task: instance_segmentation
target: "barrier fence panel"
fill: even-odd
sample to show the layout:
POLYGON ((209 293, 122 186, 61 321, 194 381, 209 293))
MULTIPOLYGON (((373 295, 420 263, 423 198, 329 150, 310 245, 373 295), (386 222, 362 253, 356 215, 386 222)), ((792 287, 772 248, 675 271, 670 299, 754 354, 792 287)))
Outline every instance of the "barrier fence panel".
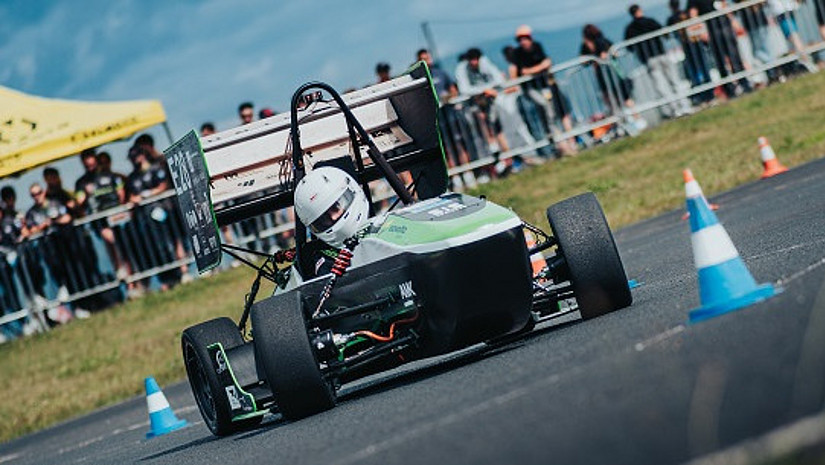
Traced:
MULTIPOLYGON (((816 27, 823 0, 817 0, 780 10, 771 2, 764 0, 752 0, 738 3, 723 10, 692 18, 613 45, 608 53, 615 66, 622 74, 633 77, 635 109, 625 107, 626 111, 646 112, 653 109, 659 110, 664 117, 675 117, 692 112, 715 98, 714 90, 719 86, 729 98, 765 85, 770 81, 779 80, 795 66, 811 72, 817 71, 810 53, 823 49, 823 31, 816 27)), ((792 1, 786 5, 798 5, 792 1)))
POLYGON ((606 141, 618 131, 624 132, 625 119, 616 91, 621 82, 609 63, 592 56, 585 56, 554 66, 549 74, 515 79, 490 87, 496 94, 487 91, 461 96, 443 104, 440 111, 440 126, 452 177, 473 171, 484 173, 478 170, 518 156, 534 156, 546 159, 554 155, 572 153, 597 141, 606 141))

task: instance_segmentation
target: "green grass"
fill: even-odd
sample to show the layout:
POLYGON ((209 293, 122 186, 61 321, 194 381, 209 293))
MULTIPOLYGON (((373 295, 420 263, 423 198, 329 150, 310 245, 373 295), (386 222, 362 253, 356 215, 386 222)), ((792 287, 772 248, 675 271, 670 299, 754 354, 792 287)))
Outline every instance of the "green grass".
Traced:
MULTIPOLYGON (((670 122, 633 139, 625 139, 557 162, 549 163, 477 189, 474 193, 487 195, 492 200, 515 209, 525 220, 545 225, 544 211, 549 204, 589 189, 597 193, 614 228, 684 205, 681 169, 691 167, 708 195, 760 178, 761 167, 756 137, 767 135, 782 162, 790 167, 818 157, 825 152, 825 92, 825 72, 762 91, 682 120, 670 122)), ((185 378, 179 351, 179 336, 185 327, 216 316, 238 316, 253 273, 245 269, 237 269, 159 294, 151 295, 46 333, 0 346, 0 441, 5 441, 141 393, 145 376, 154 375, 162 386, 185 378)))

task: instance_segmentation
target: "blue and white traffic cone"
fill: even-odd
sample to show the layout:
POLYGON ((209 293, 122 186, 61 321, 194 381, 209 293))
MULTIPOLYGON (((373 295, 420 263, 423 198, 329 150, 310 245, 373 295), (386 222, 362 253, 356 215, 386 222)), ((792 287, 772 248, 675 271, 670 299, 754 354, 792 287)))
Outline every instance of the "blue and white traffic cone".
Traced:
POLYGON ((154 377, 147 377, 145 380, 145 387, 147 398, 147 403, 150 421, 150 430, 146 435, 147 439, 166 434, 175 430, 185 427, 188 422, 184 419, 178 419, 172 410, 165 396, 159 387, 154 377))
POLYGON ((690 214, 691 239, 695 266, 698 272, 700 299, 702 306, 691 311, 689 315, 691 323, 700 322, 745 307, 773 296, 782 291, 769 284, 757 285, 727 233, 709 206, 690 170, 684 170, 687 209, 690 214))

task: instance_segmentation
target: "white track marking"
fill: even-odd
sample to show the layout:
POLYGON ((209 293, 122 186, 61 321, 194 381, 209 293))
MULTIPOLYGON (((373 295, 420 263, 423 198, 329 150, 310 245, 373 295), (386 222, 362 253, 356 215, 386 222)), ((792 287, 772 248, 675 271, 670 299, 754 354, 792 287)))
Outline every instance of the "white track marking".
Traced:
POLYGON ((778 284, 783 286, 794 280, 795 280, 807 274, 824 265, 825 265, 825 258, 823 258, 818 261, 810 265, 804 269, 791 275, 791 276, 779 280, 778 284))
MULTIPOLYGON (((149 427, 150 423, 149 421, 144 421, 139 423, 133 424, 124 428, 118 428, 113 430, 107 434, 99 436, 83 441, 71 446, 59 449, 58 454, 60 455, 87 447, 88 446, 123 433, 129 432, 149 427)), ((197 405, 189 405, 175 410, 176 414, 188 413, 197 410, 197 405)), ((8 456, 8 458, 4 457, 0 457, 0 463, 11 460, 12 460, 18 456, 8 456)), ((189 424, 196 425, 203 422, 201 421, 191 423, 189 424)))
POLYGON ((817 240, 809 242, 794 245, 779 249, 761 253, 753 255, 746 257, 747 260, 753 260, 760 259, 784 253, 798 249, 803 248, 810 246, 819 244, 825 242, 825 237, 817 240))
POLYGON ((0 463, 4 463, 9 462, 18 458, 22 455, 20 454, 12 454, 10 455, 4 456, 0 456, 0 463))
POLYGON ((637 351, 642 351, 646 348, 652 345, 657 344, 666 340, 682 332, 686 329, 684 325, 680 324, 666 331, 656 335, 643 341, 637 343, 633 348, 637 351))

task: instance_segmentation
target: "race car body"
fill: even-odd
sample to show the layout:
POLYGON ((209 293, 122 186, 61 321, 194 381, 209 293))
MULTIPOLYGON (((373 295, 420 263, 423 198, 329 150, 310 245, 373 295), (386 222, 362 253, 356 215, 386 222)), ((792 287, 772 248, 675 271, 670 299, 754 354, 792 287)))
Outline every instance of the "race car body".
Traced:
POLYGON ((350 173, 370 200, 373 210, 369 225, 332 254, 335 261, 332 273, 316 276, 312 251, 324 244, 310 236, 303 224, 295 223, 295 249, 261 254, 263 264, 247 262, 258 270, 238 323, 223 317, 185 329, 182 338, 183 355, 191 386, 205 422, 215 435, 225 435, 257 424, 266 412, 275 412, 292 421, 334 407, 337 390, 347 382, 420 358, 443 354, 475 344, 515 336, 531 331, 536 322, 576 311, 586 320, 630 305, 631 298, 622 264, 598 201, 588 193, 551 205, 547 213, 553 236, 525 223, 513 211, 482 198, 447 191, 447 172, 437 127, 437 102, 426 65, 420 64, 395 80, 342 97, 322 82, 306 84, 295 92, 288 115, 278 115, 249 127, 236 128, 200 141, 193 132, 166 151, 199 270, 217 266, 222 250, 231 254, 239 248, 220 244, 217 224, 227 224, 280 208, 291 208, 294 187, 309 170, 332 165, 350 173), (401 206, 380 212, 369 188, 374 182, 387 182, 401 206), (555 248, 538 273, 531 266, 531 256, 555 248), (261 278, 277 283, 274 294, 257 297, 261 278), (407 171, 412 183, 406 186, 397 173, 407 171), (529 248, 525 231, 539 240, 529 248))

